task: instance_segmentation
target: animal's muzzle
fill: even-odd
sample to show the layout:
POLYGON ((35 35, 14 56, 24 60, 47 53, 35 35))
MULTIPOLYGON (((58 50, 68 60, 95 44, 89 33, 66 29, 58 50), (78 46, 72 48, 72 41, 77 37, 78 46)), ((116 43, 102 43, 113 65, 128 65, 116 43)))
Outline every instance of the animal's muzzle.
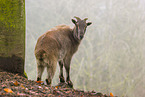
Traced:
POLYGON ((80 39, 83 39, 84 36, 82 35, 80 35, 80 39))

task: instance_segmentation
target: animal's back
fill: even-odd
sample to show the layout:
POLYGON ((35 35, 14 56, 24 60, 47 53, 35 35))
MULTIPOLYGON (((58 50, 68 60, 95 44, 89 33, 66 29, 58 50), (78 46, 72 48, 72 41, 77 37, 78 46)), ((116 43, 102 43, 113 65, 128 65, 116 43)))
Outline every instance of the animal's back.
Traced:
POLYGON ((39 57, 44 56, 41 54, 45 53, 47 53, 45 54, 49 56, 49 54, 53 55, 58 56, 59 59, 60 57, 61 56, 66 53, 67 50, 65 49, 69 46, 70 46, 71 39, 70 41, 69 36, 73 35, 72 34, 72 30, 69 26, 63 25, 59 25, 61 26, 57 26, 47 31, 47 32, 40 36, 37 42, 35 49, 35 54, 36 58, 39 57))

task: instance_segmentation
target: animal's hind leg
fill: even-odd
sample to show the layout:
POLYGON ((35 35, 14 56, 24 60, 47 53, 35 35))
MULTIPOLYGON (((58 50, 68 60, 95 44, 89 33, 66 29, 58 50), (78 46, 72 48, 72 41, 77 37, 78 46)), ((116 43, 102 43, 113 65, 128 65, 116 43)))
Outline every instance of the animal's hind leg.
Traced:
POLYGON ((60 82, 64 83, 65 82, 63 74, 63 65, 64 65, 63 61, 59 61, 60 71, 59 77, 60 81, 60 82))
POLYGON ((37 63, 37 70, 38 68, 37 73, 37 81, 40 81, 41 79, 42 74, 44 70, 44 66, 42 65, 38 65, 37 63))
POLYGON ((49 85, 51 85, 51 83, 55 73, 57 64, 57 61, 56 61, 52 62, 52 63, 47 65, 47 76, 46 83, 49 85))

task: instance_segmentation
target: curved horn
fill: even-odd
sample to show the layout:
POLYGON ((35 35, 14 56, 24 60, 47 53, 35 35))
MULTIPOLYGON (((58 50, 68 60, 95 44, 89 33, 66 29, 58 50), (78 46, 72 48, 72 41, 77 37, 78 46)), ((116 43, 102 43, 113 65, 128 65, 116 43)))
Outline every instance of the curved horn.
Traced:
POLYGON ((78 17, 74 16, 75 19, 76 17, 77 21, 80 20, 82 20, 78 17))
POLYGON ((89 19, 87 18, 84 19, 85 21, 89 19))

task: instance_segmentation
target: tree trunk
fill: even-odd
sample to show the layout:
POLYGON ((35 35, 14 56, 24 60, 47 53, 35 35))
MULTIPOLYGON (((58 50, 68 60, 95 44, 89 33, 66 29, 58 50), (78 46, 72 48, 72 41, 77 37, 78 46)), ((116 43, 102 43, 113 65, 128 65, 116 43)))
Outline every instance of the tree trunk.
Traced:
POLYGON ((21 75, 25 74, 24 73, 24 69, 25 51, 25 0, 0 0, 0 69, 1 71, 5 71, 13 73, 18 73, 21 75))

